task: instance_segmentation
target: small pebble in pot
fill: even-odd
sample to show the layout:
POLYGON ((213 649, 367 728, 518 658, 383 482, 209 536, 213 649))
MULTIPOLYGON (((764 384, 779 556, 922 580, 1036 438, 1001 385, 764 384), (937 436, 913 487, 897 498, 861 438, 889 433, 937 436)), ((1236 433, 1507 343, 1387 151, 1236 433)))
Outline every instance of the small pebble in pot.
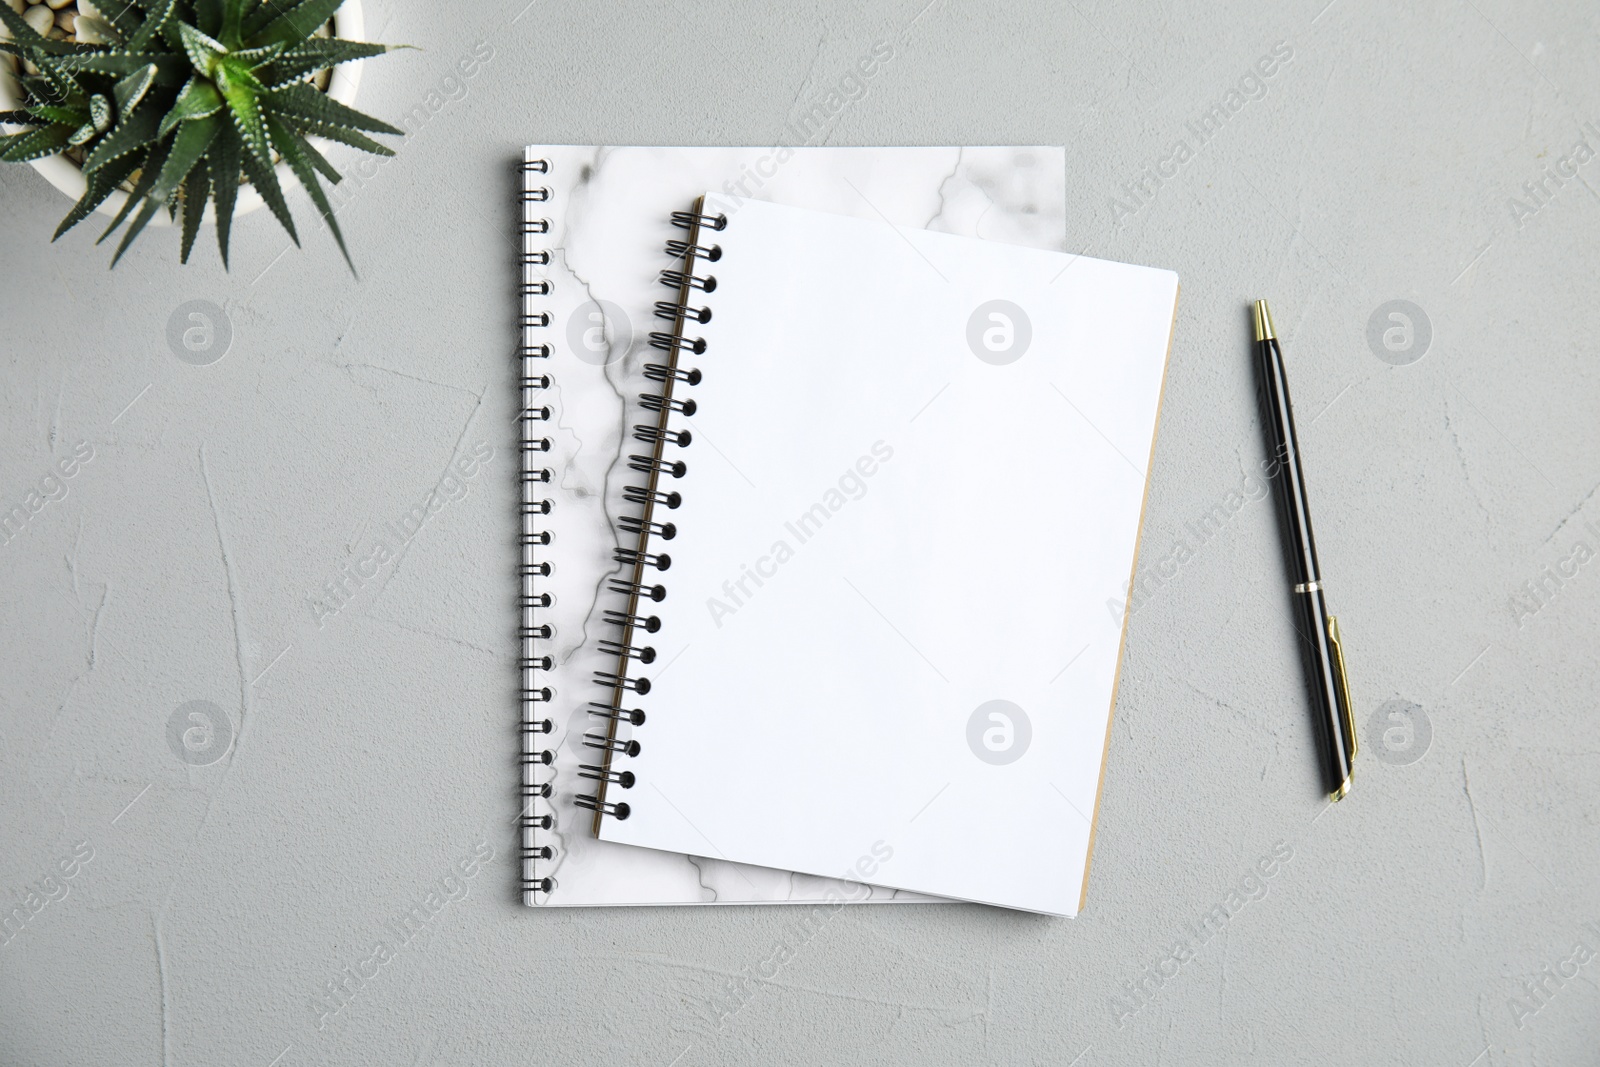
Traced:
POLYGON ((22 15, 28 25, 41 35, 48 33, 54 22, 53 12, 42 3, 29 9, 22 15))

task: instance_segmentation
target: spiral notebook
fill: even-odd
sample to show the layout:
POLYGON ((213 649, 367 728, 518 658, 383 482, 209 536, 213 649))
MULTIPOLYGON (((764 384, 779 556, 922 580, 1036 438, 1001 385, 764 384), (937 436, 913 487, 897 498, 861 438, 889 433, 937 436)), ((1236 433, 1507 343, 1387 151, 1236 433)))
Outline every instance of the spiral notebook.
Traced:
MULTIPOLYGON (((651 614, 626 612, 626 598, 610 586, 632 572, 614 557, 636 544, 642 482, 630 456, 653 454, 653 445, 635 436, 661 416, 662 383, 648 377, 664 355, 650 335, 673 329, 674 322, 658 318, 656 304, 673 298, 656 280, 665 240, 686 237, 669 218, 707 188, 716 191, 717 209, 736 222, 746 208, 768 200, 917 229, 934 229, 1006 244, 1059 250, 1065 246, 1065 158, 1060 147, 872 148, 729 148, 534 146, 526 150, 520 177, 522 256, 520 571, 522 750, 521 876, 525 903, 544 906, 930 900, 935 898, 869 884, 863 869, 828 877, 731 862, 703 841, 673 853, 596 839, 592 804, 604 787, 609 805, 650 790, 626 768, 630 746, 655 724, 626 722, 651 694, 623 701, 594 678, 615 670, 622 646, 640 671, 671 676, 670 654, 616 624, 627 613, 647 629, 651 614)), ((682 400, 672 400, 670 431, 684 415, 682 400)), ((683 455, 711 450, 711 443, 697 441, 683 455)), ((731 761, 741 750, 731 741, 720 750, 731 761)))
POLYGON ((610 630, 600 646, 614 661, 596 676, 607 721, 588 806, 601 840, 676 852, 705 851, 738 862, 1052 914, 1074 915, 1081 905, 1122 642, 1106 611, 1130 581, 1178 289, 1174 273, 763 203, 716 211, 709 194, 671 218, 683 233, 665 243, 663 329, 651 333, 650 392, 632 429, 630 509, 619 518, 610 630))
MULTIPOLYGON (((726 204, 714 190, 656 220, 607 216, 613 229, 659 242, 661 292, 644 324, 594 292, 594 274, 567 264, 597 306, 548 337, 621 370, 607 412, 623 444, 598 490, 604 527, 564 550, 532 521, 554 516, 551 502, 524 497, 524 661, 533 809, 524 855, 533 899, 564 890, 549 842, 561 831, 568 864, 588 846, 638 846, 630 856, 712 856, 800 884, 807 876, 1070 916, 1082 905, 1124 621, 1107 615, 1131 576, 1178 285, 1173 273, 937 233, 749 199, 726 204), (537 592, 575 554, 595 580, 576 644, 559 655, 537 652, 559 595, 537 592), (540 682, 577 658, 580 645, 599 656, 587 679, 568 670, 562 683, 589 687, 588 700, 540 682), (577 758, 575 778, 539 778, 569 752, 577 758), (587 816, 562 828, 562 798, 587 816)), ((533 396, 559 387, 537 369, 554 316, 527 312, 523 376, 529 410, 528 485, 572 484, 573 464, 535 466, 583 441, 558 442, 562 416, 533 396)), ((529 154, 524 211, 550 202, 555 162, 529 154)), ((637 243, 616 237, 614 268, 638 276, 637 243)), ((528 297, 552 296, 550 284, 527 278, 528 297)), ((550 225, 525 213, 529 239, 550 225)))

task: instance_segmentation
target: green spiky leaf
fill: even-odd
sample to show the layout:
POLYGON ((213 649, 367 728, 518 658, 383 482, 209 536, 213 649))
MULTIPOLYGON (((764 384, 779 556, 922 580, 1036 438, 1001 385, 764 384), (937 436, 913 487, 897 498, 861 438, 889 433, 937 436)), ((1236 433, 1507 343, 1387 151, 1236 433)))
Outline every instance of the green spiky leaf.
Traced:
POLYGON ((244 31, 246 47, 257 47, 276 42, 295 44, 312 36, 316 30, 330 19, 342 4, 343 0, 300 0, 284 10, 284 0, 274 3, 265 3, 245 20, 244 31), (270 20, 261 22, 263 15, 270 20))
POLYGON ((234 125, 240 134, 249 155, 270 172, 272 166, 271 151, 260 107, 260 95, 249 82, 236 76, 238 72, 225 59, 216 67, 217 85, 231 112, 234 125))
POLYGON ((25 162, 55 154, 68 145, 74 131, 72 127, 60 125, 51 125, 28 131, 15 137, 0 154, 0 159, 9 162, 25 162))
POLYGON ((223 108, 225 102, 217 89, 209 82, 194 78, 188 83, 162 121, 157 136, 164 137, 181 122, 211 116, 223 108))
POLYGON ((306 139, 303 135, 298 142, 300 148, 310 162, 330 183, 337 185, 342 181, 342 177, 327 159, 306 139))
POLYGON ((138 213, 130 224, 112 257, 111 266, 114 267, 135 239, 162 205, 160 201, 153 199, 144 199, 138 213))
MULTIPOLYGON (((162 42, 162 35, 169 20, 173 18, 178 5, 178 0, 153 0, 142 5, 145 9, 145 18, 137 31, 127 40, 127 50, 135 52, 148 51, 162 42)), ((112 0, 113 4, 119 0, 112 0)))
POLYGON ((58 57, 93 54, 99 46, 42 37, 38 42, 30 44, 16 41, 5 42, 5 51, 36 61, 37 56, 58 57))
POLYGON ((186 81, 189 73, 189 64, 185 57, 173 54, 161 55, 135 53, 130 51, 108 51, 99 53, 62 56, 55 59, 56 68, 66 72, 84 72, 123 76, 136 73, 148 64, 155 67, 155 84, 179 87, 186 81))
POLYGON ((299 182, 307 190, 333 235, 353 275, 356 271, 332 207, 318 180, 315 167, 307 153, 310 147, 298 134, 286 128, 275 119, 268 118, 268 127, 276 145, 299 182))
POLYGON ((256 72, 263 82, 270 86, 282 85, 318 71, 344 63, 382 54, 390 50, 387 46, 332 38, 311 38, 299 46, 284 52, 269 63, 257 68, 256 72))
POLYGON ((114 23, 103 17, 87 16, 80 14, 76 23, 80 43, 84 42, 86 36, 92 35, 115 46, 124 46, 126 39, 114 23))
POLYGON ((262 97, 266 106, 281 115, 328 125, 402 136, 404 131, 336 101, 306 83, 295 83, 270 90, 262 97))
POLYGON ((242 164, 242 146, 236 133, 231 126, 224 126, 219 132, 211 153, 210 172, 214 191, 215 217, 220 256, 226 270, 228 266, 229 240, 233 214, 240 183, 242 164))
POLYGON ((36 48, 46 43, 47 39, 41 35, 16 11, 11 8, 9 3, 0 4, 0 21, 10 30, 12 38, 21 46, 36 48))
POLYGON ((240 154, 244 171, 274 215, 290 235, 295 244, 299 246, 299 239, 275 172, 270 164, 264 165, 248 149, 240 154))
POLYGON ((250 63, 235 53, 219 59, 215 74, 218 79, 225 77, 236 85, 246 88, 258 95, 267 91, 267 87, 257 77, 250 63))
POLYGON ((155 65, 148 63, 117 81, 113 89, 113 94, 117 107, 117 116, 126 117, 143 100, 145 95, 154 83, 157 72, 155 65))
POLYGON ((165 160, 169 147, 165 144, 158 144, 144 154, 139 176, 123 205, 96 243, 103 243, 122 223, 137 206, 145 200, 145 195, 153 184, 165 160))
POLYGON ((185 122, 172 140, 170 150, 157 179, 148 194, 153 199, 168 203, 177 194, 183 181, 202 158, 224 121, 221 116, 214 115, 185 122))
POLYGON ((83 170, 89 173, 129 152, 146 147, 157 141, 161 117, 154 108, 142 108, 116 125, 100 142, 84 162, 83 170))
POLYGON ((352 146, 375 155, 390 157, 395 155, 394 150, 355 131, 342 127, 285 118, 284 121, 306 136, 318 137, 352 146))
POLYGON ((271 61, 286 50, 288 46, 284 43, 278 42, 263 47, 234 51, 230 54, 236 59, 246 63, 253 69, 271 61))
POLYGON ((124 0, 109 0, 100 10, 111 23, 121 42, 125 42, 137 32, 142 22, 141 7, 124 0))
POLYGON ((89 110, 54 105, 40 104, 27 109, 33 116, 46 122, 76 126, 91 121, 89 110))
POLYGON ((92 124, 97 132, 103 132, 110 128, 115 119, 116 114, 109 100, 102 94, 96 93, 89 100, 89 113, 92 124))
POLYGON ((210 185, 208 164, 203 160, 194 167, 185 182, 182 193, 183 217, 180 257, 180 263, 187 263, 202 221, 210 185))
POLYGON ((144 154, 132 153, 118 159, 91 174, 86 175, 87 190, 59 225, 52 237, 53 242, 90 214, 113 193, 144 160, 144 154))
POLYGON ((223 39, 223 7, 222 0, 194 0, 194 25, 204 33, 214 38, 223 39))
POLYGON ((228 49, 220 42, 185 23, 179 23, 178 30, 185 52, 196 74, 205 78, 211 78, 216 65, 221 58, 228 54, 228 49))
MULTIPOLYGON (((248 8, 257 6, 253 0, 220 0, 222 11, 221 28, 218 37, 230 48, 239 48, 242 43, 244 17, 248 8)), ((265 8, 272 7, 271 2, 264 2, 258 6, 265 8)))
POLYGON ((39 55, 34 60, 40 72, 38 79, 24 79, 24 83, 33 97, 42 101, 70 102, 83 96, 83 90, 74 76, 62 68, 60 60, 39 55))

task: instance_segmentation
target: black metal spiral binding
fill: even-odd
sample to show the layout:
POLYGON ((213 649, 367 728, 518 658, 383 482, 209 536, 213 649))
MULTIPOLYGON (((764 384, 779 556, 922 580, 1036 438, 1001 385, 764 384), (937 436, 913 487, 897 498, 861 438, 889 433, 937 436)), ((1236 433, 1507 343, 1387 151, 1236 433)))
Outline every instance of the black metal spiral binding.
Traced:
POLYGON ((673 225, 690 231, 690 245, 698 244, 699 230, 703 228, 719 231, 725 229, 728 221, 724 214, 708 215, 703 213, 703 197, 692 211, 675 211, 671 213, 671 220, 673 225))
POLYGON ((679 350, 691 352, 696 355, 703 354, 706 346, 704 340, 699 338, 689 339, 673 334, 652 331, 649 335, 649 342, 652 347, 665 351, 679 350))
POLYGON ((537 894, 550 892, 554 881, 537 866, 553 857, 553 849, 537 840, 537 831, 552 828, 552 814, 535 811, 536 802, 550 800, 554 783, 540 772, 553 764, 554 751, 539 740, 552 734, 555 723, 539 709, 552 701, 555 692, 539 678, 553 666, 552 657, 540 651, 538 642, 551 640, 553 627, 536 620, 535 611, 552 606, 552 594, 536 589, 536 580, 549 577, 554 569, 549 561, 535 559, 535 550, 551 544, 551 532, 538 528, 540 517, 550 514, 553 502, 539 494, 552 480, 552 472, 542 465, 541 454, 551 449, 550 439, 539 435, 539 424, 550 421, 551 407, 539 402, 539 394, 551 386, 551 378, 536 361, 548 359, 552 348, 539 337, 550 324, 550 313, 534 306, 534 299, 551 294, 551 282, 536 272, 550 262, 550 249, 531 247, 551 227, 540 211, 552 194, 541 178, 550 171, 548 160, 526 158, 520 166, 521 306, 519 317, 519 430, 518 573, 520 709, 522 743, 519 821, 521 877, 524 904, 537 904, 537 894))
POLYGON ((624 489, 624 497, 627 502, 635 504, 642 504, 648 501, 663 505, 669 509, 675 509, 681 506, 682 499, 681 494, 675 491, 666 492, 654 491, 648 491, 642 487, 629 486, 624 489))
POLYGON ((721 259, 722 251, 721 246, 714 244, 708 247, 691 245, 687 242, 676 240, 669 240, 666 244, 666 250, 669 255, 681 258, 693 251, 697 257, 703 258, 710 262, 716 262, 721 259))
POLYGON ((641 562, 648 566, 652 566, 659 570, 665 571, 671 566, 671 559, 669 555, 665 554, 640 553, 635 550, 618 548, 614 550, 613 557, 614 561, 630 565, 641 562))
POLYGON ((641 629, 648 633, 654 633, 659 631, 661 625, 659 617, 652 615, 648 616, 630 615, 609 609, 604 612, 604 621, 608 624, 621 627, 630 626, 641 629))
POLYGON ((627 598, 624 610, 605 610, 604 621, 621 632, 598 640, 597 649, 616 664, 611 670, 594 672, 594 681, 609 691, 608 702, 591 701, 588 713, 602 720, 604 733, 585 733, 582 745, 600 750, 600 763, 583 765, 579 775, 596 783, 593 793, 577 797, 578 805, 594 812, 592 830, 598 835, 603 817, 626 819, 631 812, 627 802, 608 800, 609 789, 632 789, 635 775, 612 765, 616 756, 634 757, 641 751, 639 741, 618 737, 619 724, 638 725, 644 721, 643 711, 623 708, 624 693, 647 694, 650 688, 649 678, 629 675, 630 667, 653 663, 657 651, 637 638, 660 631, 660 619, 640 612, 642 603, 663 601, 667 590, 646 576, 668 570, 670 557, 650 550, 652 539, 672 540, 677 526, 655 519, 656 508, 677 509, 682 496, 661 486, 662 478, 681 479, 688 473, 685 461, 665 459, 665 449, 689 447, 693 439, 689 430, 669 427, 672 415, 693 416, 695 401, 675 395, 675 390, 701 382, 701 371, 681 366, 682 357, 706 352, 705 340, 685 335, 687 324, 709 322, 711 310, 689 304, 691 292, 713 293, 717 283, 714 275, 696 272, 697 261, 714 262, 722 257, 722 247, 702 241, 702 231, 721 231, 727 226, 727 216, 706 214, 702 198, 690 212, 673 212, 672 224, 687 231, 687 239, 667 241, 666 252, 678 263, 660 272, 661 283, 674 291, 674 300, 655 303, 655 315, 672 323, 671 332, 651 332, 649 345, 664 354, 664 361, 644 365, 645 378, 660 385, 658 391, 639 395, 640 408, 654 416, 653 421, 632 426, 632 438, 649 446, 649 455, 629 454, 627 468, 643 476, 643 482, 626 486, 623 498, 640 511, 617 518, 617 532, 627 543, 618 546, 613 557, 624 570, 607 581, 608 589, 627 598))
MULTIPOLYGON (((651 456, 629 455, 629 469, 651 475, 652 484, 658 474, 665 473, 674 478, 682 478, 687 472, 687 464, 681 461, 665 461, 659 455, 651 456)), ((649 488, 653 493, 654 489, 653 484, 649 488)))
POLYGON ((711 309, 706 307, 693 307, 668 301, 657 301, 654 306, 655 317, 673 321, 682 316, 702 324, 711 321, 712 315, 711 309))
MULTIPOLYGON (((637 534, 648 534, 660 537, 664 540, 672 540, 676 535, 676 525, 670 522, 664 523, 649 522, 639 517, 633 516, 622 516, 617 521, 619 527, 625 532, 637 534)), ((645 507, 649 510, 648 501, 645 507)))
POLYGON ((608 753, 615 752, 621 752, 631 757, 638 755, 641 750, 639 742, 631 740, 625 741, 615 738, 586 733, 583 742, 584 746, 604 750, 608 753))
POLYGON ((608 582, 608 587, 611 591, 629 596, 631 601, 637 601, 641 596, 657 603, 664 600, 666 595, 665 587, 660 585, 651 585, 629 581, 623 578, 610 578, 608 582))
MULTIPOLYGON (((609 803, 599 800, 598 794, 593 796, 589 795, 580 795, 575 798, 575 803, 580 807, 595 811, 597 820, 603 815, 610 815, 619 819, 626 819, 631 812, 630 806, 625 802, 609 803)), ((601 782, 602 789, 606 783, 601 782)))
MULTIPOLYGON (((672 288, 696 289, 708 293, 715 291, 717 282, 715 276, 710 275, 702 276, 695 276, 691 271, 663 270, 660 275, 662 282, 672 288)), ((688 294, 685 291, 682 295, 686 298, 688 294)))
POLYGON ((579 776, 587 779, 604 781, 616 784, 625 789, 632 788, 635 782, 635 775, 630 771, 624 771, 618 772, 609 770, 602 767, 588 764, 581 764, 579 770, 579 776))
POLYGON ((599 717, 626 721, 632 725, 641 725, 645 720, 645 713, 640 709, 626 709, 596 701, 590 701, 588 707, 588 713, 599 717))
POLYGON ((655 394, 639 394, 639 400, 641 405, 645 410, 657 412, 665 408, 690 416, 694 415, 697 409, 696 401, 692 399, 671 399, 655 394))
POLYGON ((630 690, 642 696, 650 691, 651 685, 648 678, 642 677, 635 678, 608 671, 595 671, 594 676, 596 683, 606 688, 616 690, 630 690))
POLYGON ((650 444, 660 441, 666 441, 681 447, 686 447, 692 442, 692 436, 690 431, 684 430, 680 431, 666 430, 653 426, 636 424, 633 428, 633 435, 634 439, 650 444))
POLYGON ((598 642, 601 650, 612 655, 618 655, 636 659, 641 663, 647 665, 654 662, 657 654, 655 649, 651 646, 640 646, 624 645, 619 642, 607 639, 602 639, 598 642))
MULTIPOLYGON (((673 366, 666 366, 655 364, 646 364, 644 368, 645 377, 656 382, 682 381, 691 386, 699 384, 701 377, 701 372, 697 369, 682 370, 673 366)), ((675 350, 672 355, 675 362, 677 354, 675 350)))

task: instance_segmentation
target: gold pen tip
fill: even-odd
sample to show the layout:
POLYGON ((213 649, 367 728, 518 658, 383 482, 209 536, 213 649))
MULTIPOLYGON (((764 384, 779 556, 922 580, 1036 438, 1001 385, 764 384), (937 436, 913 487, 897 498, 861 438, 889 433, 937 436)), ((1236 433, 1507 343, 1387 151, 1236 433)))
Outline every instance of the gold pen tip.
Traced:
POLYGON ((1337 790, 1330 794, 1330 802, 1337 802, 1345 797, 1350 792, 1351 784, 1351 777, 1347 775, 1337 790))
POLYGON ((1254 305, 1254 317, 1255 337, 1258 342, 1277 338, 1267 303, 1264 299, 1257 299, 1254 305))

